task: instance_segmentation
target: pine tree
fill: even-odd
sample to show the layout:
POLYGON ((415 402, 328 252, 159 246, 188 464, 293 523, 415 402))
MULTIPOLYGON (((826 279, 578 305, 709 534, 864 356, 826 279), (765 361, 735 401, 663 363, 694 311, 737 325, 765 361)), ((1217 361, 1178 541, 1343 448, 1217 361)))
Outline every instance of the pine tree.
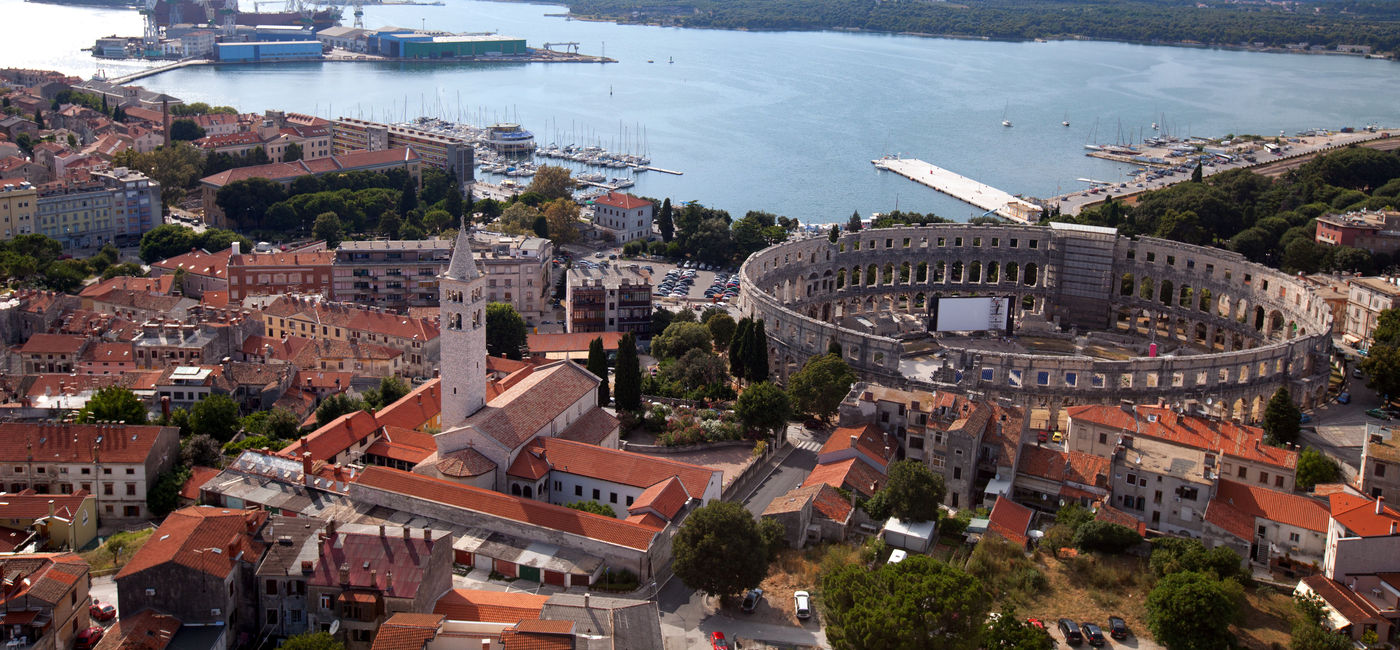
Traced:
POLYGON ((656 220, 656 222, 662 236, 663 241, 667 243, 671 242, 674 236, 675 229, 673 217, 673 211, 670 199, 666 198, 663 202, 660 212, 656 220))
POLYGON ((456 220, 460 220, 464 213, 464 206, 462 194, 460 186, 454 178, 452 189, 448 191, 445 201, 445 208, 452 216, 456 220))
POLYGON ((740 320, 732 337, 728 351, 728 356, 731 374, 736 378, 741 380, 745 379, 747 374, 746 347, 750 338, 753 322, 751 318, 745 317, 740 320))
POLYGON ((769 378, 769 369, 766 339, 765 324, 762 319, 757 319, 751 330, 750 340, 746 346, 745 352, 748 367, 746 372, 747 378, 751 383, 763 382, 769 378))
POLYGON ((406 180, 401 192, 399 204, 399 214, 406 216, 418 207, 418 188, 411 175, 406 180))
POLYGON ((33 120, 36 125, 37 129, 42 130, 46 128, 40 111, 36 110, 34 114, 34 120, 33 120))
POLYGON ((849 232, 859 232, 862 228, 862 220, 858 211, 854 211, 849 220, 848 219, 847 230, 849 232))
POLYGON ((607 406, 610 402, 610 398, 606 354, 602 338, 599 337, 590 342, 589 352, 586 366, 589 371, 602 380, 599 386, 597 396, 599 406, 607 406))
POLYGON ((829 235, 829 239, 831 243, 836 243, 840 236, 840 229, 838 226, 833 224, 830 230, 829 235))
POLYGON ((615 404, 619 410, 635 411, 640 409, 641 385, 641 370, 638 361, 635 336, 630 332, 624 333, 620 341, 615 363, 614 394, 615 404))

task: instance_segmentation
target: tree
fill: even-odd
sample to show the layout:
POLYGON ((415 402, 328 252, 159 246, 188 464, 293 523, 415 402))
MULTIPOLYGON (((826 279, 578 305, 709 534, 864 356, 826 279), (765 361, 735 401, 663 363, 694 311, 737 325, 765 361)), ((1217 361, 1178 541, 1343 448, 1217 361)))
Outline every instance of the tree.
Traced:
POLYGON ((860 650, 868 648, 936 648, 944 650, 973 650, 982 646, 982 626, 988 610, 989 598, 980 580, 953 566, 924 555, 912 555, 898 564, 883 564, 873 571, 862 564, 848 564, 824 574, 821 579, 822 607, 828 643, 836 650, 860 650))
POLYGON ((623 334, 619 344, 615 362, 614 391, 614 400, 618 410, 633 411, 640 409, 641 381, 641 371, 637 354, 635 335, 629 332, 623 334))
POLYGON ((653 334, 663 332, 673 321, 676 315, 676 313, 661 307, 656 307, 653 312, 650 330, 653 334))
POLYGON ((780 552, 787 547, 786 530, 782 523, 772 518, 763 517, 758 523, 758 532, 763 541, 768 561, 770 564, 778 559, 780 552))
POLYGON ((1336 482, 1341 476, 1339 464, 1315 448, 1309 447, 1299 452, 1296 468, 1296 484, 1298 488, 1310 491, 1316 484, 1336 482))
POLYGON ((303 148, 298 144, 294 142, 288 144, 283 151, 282 162, 293 162, 301 160, 303 157, 303 148))
POLYGON ((277 407, 269 411, 258 411, 242 418, 240 422, 242 428, 247 435, 276 439, 287 440, 295 437, 300 429, 300 421, 295 414, 285 408, 277 407))
POLYGON ((745 354, 745 347, 751 339, 751 330, 754 324, 752 319, 748 317, 742 317, 738 323, 727 350, 731 374, 738 379, 742 380, 746 379, 747 366, 745 354))
POLYGON ((1146 606, 1148 627, 1156 641, 1173 650, 1222 650, 1233 647, 1233 640, 1228 628, 1238 613, 1238 601, 1241 591, 1237 582, 1222 581, 1203 573, 1188 571, 1170 574, 1161 579, 1148 595, 1146 606))
POLYGON ((395 376, 382 377, 379 385, 365 392, 364 400, 368 407, 378 410, 382 409, 397 401, 409 393, 412 389, 402 378, 395 376))
POLYGON ((693 511, 685 520, 673 539, 673 572, 688 587, 701 590, 711 596, 727 597, 758 586, 768 572, 767 554, 753 552, 766 546, 753 516, 739 503, 716 500, 693 511))
POLYGON ((147 493, 147 502, 148 508, 155 517, 161 518, 173 511, 179 504, 179 494, 184 485, 189 479, 192 473, 188 467, 177 467, 159 475, 147 493))
POLYGON ((397 239, 404 224, 403 219, 400 213, 393 210, 386 210, 381 215, 376 228, 379 233, 391 239, 397 239))
POLYGON ((532 229, 536 237, 547 239, 550 237, 548 220, 546 216, 542 215, 536 217, 532 225, 532 229))
POLYGON ((1400 309, 1390 308, 1381 311, 1378 317, 1376 326, 1372 333, 1372 338, 1375 344, 1390 345, 1400 344, 1400 309))
POLYGON ((520 360, 528 341, 527 327, 523 319, 509 303, 493 302, 487 305, 486 324, 486 337, 488 354, 492 356, 503 357, 515 360, 520 360))
POLYGON ((67 293, 75 293, 91 274, 91 270, 86 260, 76 259, 67 259, 53 262, 44 267, 42 271, 44 285, 48 288, 58 292, 67 293))
POLYGON ((343 226, 337 214, 333 212, 324 212, 316 216, 312 231, 313 237, 325 241, 327 249, 334 249, 340 245, 344 235, 343 226))
POLYGON ((1222 579, 1233 579, 1237 581, 1248 577, 1248 571, 1242 568, 1242 561, 1239 555, 1227 546, 1221 545, 1207 550, 1198 539, 1165 537, 1153 540, 1153 548, 1149 561, 1149 567, 1159 577, 1181 572, 1193 572, 1206 573, 1222 579))
POLYGON ((204 129, 191 119, 182 118, 171 121, 170 132, 170 137, 172 141, 193 141, 204 137, 205 133, 204 129))
POLYGON ((567 504, 566 507, 577 510, 606 516, 616 518, 617 515, 610 505, 600 503, 595 500, 589 500, 587 501, 578 501, 567 504))
POLYGON ((341 416, 366 408, 366 404, 361 400, 351 397, 344 393, 338 393, 325 398, 315 411, 317 429, 323 427, 341 416))
POLYGON ((681 308, 677 312, 673 312, 672 322, 699 322, 695 314, 691 309, 681 308))
POLYGON ((676 358, 682 357, 691 350, 696 349, 703 350, 707 352, 713 348, 712 337, 708 329, 699 323, 691 322, 673 322, 662 332, 653 337, 651 350, 653 356, 659 359, 676 358))
POLYGON ((222 445, 209 435, 199 434, 190 437, 184 441, 181 447, 181 457, 183 465, 187 467, 198 466, 217 467, 222 459, 222 445))
POLYGON ((828 237, 830 242, 834 244, 839 240, 840 234, 840 228, 836 225, 833 224, 829 232, 828 237))
POLYGON ((706 318, 704 322, 706 327, 710 332, 715 345, 723 348, 727 348, 734 333, 736 326, 734 319, 728 314, 722 311, 706 318))
POLYGON ((1142 537, 1134 530, 1118 524, 1099 520, 1092 520, 1084 523, 1077 529, 1073 537, 1073 544, 1081 550, 1102 552, 1112 554, 1119 554, 1137 545, 1142 542, 1142 537))
POLYGON ((139 425, 147 424, 148 414, 146 407, 132 391, 124 387, 116 386, 109 386, 97 390, 77 415, 77 421, 81 423, 91 423, 103 421, 139 425))
POLYGON ((768 351, 765 324, 762 319, 757 319, 749 333, 749 339, 744 346, 744 357, 746 366, 745 377, 749 382, 759 382, 767 380, 769 376, 768 351))
POLYGON ((539 194, 549 201, 563 199, 567 200, 571 197, 574 183, 569 169, 562 166, 542 165, 537 170, 526 191, 539 194))
POLYGON ((1262 428, 1273 443, 1291 443, 1296 442, 1300 431, 1301 412, 1294 403, 1286 387, 1279 387, 1266 406, 1262 428))
POLYGON ((655 221, 662 237, 662 241, 668 243, 672 241, 675 233, 675 227, 673 219, 673 211, 670 199, 666 198, 663 203, 655 221))
POLYGON ((241 228, 248 229, 262 228, 264 219, 269 208, 273 205, 287 198, 286 193, 282 185, 266 178, 254 177, 233 182, 219 189, 215 196, 215 202, 229 220, 241 228))
POLYGON ((679 358, 662 363, 662 378, 666 381, 678 383, 687 390, 698 390, 717 385, 723 385, 727 376, 724 361, 704 348, 692 348, 679 358))
POLYGON ((862 228, 862 220, 858 211, 854 211, 848 221, 846 228, 847 232, 859 232, 862 228))
POLYGON ((846 362, 838 356, 828 354, 809 359, 803 368, 789 378, 788 387, 798 411, 816 416, 825 420, 833 415, 857 378, 846 362))
POLYGON ((987 622, 984 628, 984 648, 1005 648, 1009 650, 1051 650, 1055 645, 1054 640, 1046 630, 1032 625, 1018 616, 1014 606, 1008 606, 994 619, 987 622))
POLYGON ((551 239, 557 247, 575 242, 581 237, 578 229, 579 217, 579 208, 578 204, 568 199, 557 199, 544 205, 543 214, 547 222, 548 230, 551 239))
POLYGON ((110 266, 102 272, 102 279, 104 280, 119 276, 144 277, 147 272, 140 264, 133 262, 127 262, 110 266))
POLYGON ((761 382, 750 386, 741 393, 736 401, 734 409, 737 416, 748 428, 761 430, 768 434, 772 434, 782 429, 790 418, 792 409, 789 397, 785 391, 770 382, 761 382))
POLYGON ((289 650, 344 650, 344 644, 327 632, 307 632, 291 636, 282 644, 282 648, 289 650))
POLYGON ((41 113, 39 110, 35 110, 33 117, 33 120, 38 130, 44 130, 46 127, 41 113))
POLYGON ((190 425, 192 433, 208 435, 221 442, 228 442, 239 429, 238 406, 229 396, 221 394, 210 394, 193 405, 190 411, 190 425))
POLYGON ((1366 385, 1370 388, 1385 396, 1400 396, 1400 347, 1382 344, 1375 344, 1368 351, 1367 356, 1358 364, 1366 375, 1366 385))
POLYGON ((460 187, 460 183, 454 174, 452 187, 448 192, 444 201, 443 208, 450 214, 454 220, 460 220, 466 212, 467 205, 464 201, 460 187))
POLYGON ((401 189, 398 210, 399 214, 403 216, 407 216, 417 208, 419 203, 418 198, 418 184, 412 176, 408 176, 405 181, 401 189))
POLYGON ((1336 632, 1323 625, 1327 618, 1325 602, 1315 593, 1310 593, 1305 596, 1294 595, 1294 604, 1298 614, 1293 621, 1290 647, 1294 650, 1351 650, 1353 644, 1346 634, 1336 632))
POLYGON ((597 402, 599 406, 606 406, 610 403, 609 384, 606 354, 602 337, 597 337, 590 342, 586 367, 589 371, 600 379, 597 395, 597 402))
POLYGON ((939 511, 938 507, 946 493, 943 477, 934 473, 920 461, 908 459, 892 462, 887 470, 888 482, 866 504, 866 510, 875 520, 883 520, 891 516, 907 521, 936 521, 939 511))
POLYGON ((1199 183, 1203 182, 1203 167, 1199 161, 1192 173, 1190 181, 1194 183, 1199 183))

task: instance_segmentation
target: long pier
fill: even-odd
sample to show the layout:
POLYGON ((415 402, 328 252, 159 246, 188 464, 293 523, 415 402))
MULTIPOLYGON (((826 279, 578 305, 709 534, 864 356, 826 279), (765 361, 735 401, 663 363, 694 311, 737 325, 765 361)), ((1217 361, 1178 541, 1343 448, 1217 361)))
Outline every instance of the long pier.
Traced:
POLYGON ((141 70, 118 77, 108 78, 109 82, 120 85, 165 72, 189 66, 204 65, 212 64, 213 62, 205 59, 194 58, 190 59, 184 59, 174 62, 141 70))
POLYGON ((1033 223, 1039 219, 1041 207, 1006 192, 918 159, 883 158, 870 161, 879 169, 891 171, 977 207, 1012 221, 1020 223, 1033 223))

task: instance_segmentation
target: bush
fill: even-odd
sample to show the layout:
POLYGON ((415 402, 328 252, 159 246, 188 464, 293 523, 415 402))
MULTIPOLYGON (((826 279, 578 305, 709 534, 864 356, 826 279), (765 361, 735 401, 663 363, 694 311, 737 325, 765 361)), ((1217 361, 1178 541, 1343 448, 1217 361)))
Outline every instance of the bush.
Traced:
POLYGON ((1075 546, 1082 550, 1103 552, 1113 554, 1121 553, 1142 542, 1142 538, 1136 531, 1115 523, 1094 520, 1083 523, 1075 533, 1073 538, 1075 546))
POLYGON ((627 569, 606 570, 601 580, 593 583, 591 587, 604 591, 629 592, 636 590, 639 585, 638 577, 627 569))

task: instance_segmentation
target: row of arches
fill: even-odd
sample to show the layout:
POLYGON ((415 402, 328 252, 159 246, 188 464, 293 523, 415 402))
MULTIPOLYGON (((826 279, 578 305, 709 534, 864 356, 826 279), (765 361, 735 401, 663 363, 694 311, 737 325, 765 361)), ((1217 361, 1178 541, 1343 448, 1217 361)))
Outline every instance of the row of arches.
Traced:
POLYGON ((1296 319, 1289 319, 1279 308, 1253 302, 1247 297, 1233 297, 1225 293, 1215 294, 1211 289, 1194 287, 1183 283, 1179 287, 1170 279, 1155 280, 1151 277, 1136 278, 1133 273, 1125 273, 1120 278, 1118 296, 1133 302, 1159 304, 1175 309, 1184 309, 1207 314, 1221 320, 1239 324, 1252 329, 1266 340, 1281 341, 1307 334, 1307 328, 1300 326, 1296 319))
MULTIPOLYGON (((876 287, 955 283, 976 284, 1009 284, 1036 287, 1040 281, 1041 269, 1037 263, 1031 262, 1023 266, 1017 262, 956 261, 912 262, 859 265, 838 268, 835 272, 833 289, 840 291, 853 287, 876 287)), ((807 276, 809 291, 819 279, 814 271, 807 276)), ((832 272, 828 271, 821 277, 825 277, 832 272)))

